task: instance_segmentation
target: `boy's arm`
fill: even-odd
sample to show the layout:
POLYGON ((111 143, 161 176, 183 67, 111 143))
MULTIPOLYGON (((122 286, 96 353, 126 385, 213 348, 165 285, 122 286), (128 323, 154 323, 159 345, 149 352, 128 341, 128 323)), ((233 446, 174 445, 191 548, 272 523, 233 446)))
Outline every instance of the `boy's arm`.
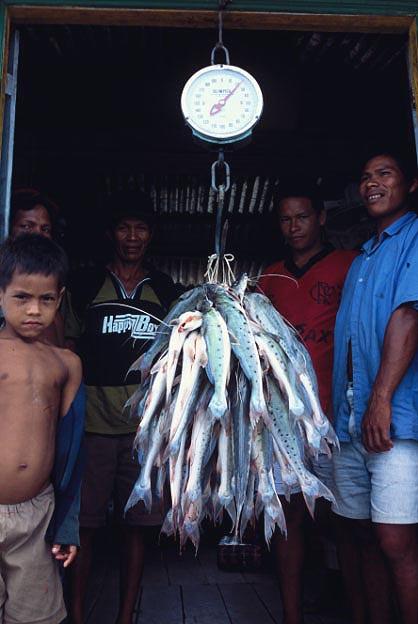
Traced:
POLYGON ((71 406, 79 388, 82 380, 82 367, 80 358, 70 350, 66 349, 62 352, 68 368, 67 380, 62 390, 61 401, 60 418, 64 417, 68 412, 71 406))
POLYGON ((76 554, 79 543, 78 530, 78 518, 80 502, 80 489, 83 464, 82 449, 82 441, 84 430, 85 397, 84 388, 81 382, 81 364, 78 356, 66 350, 62 352, 68 367, 68 376, 62 391, 61 412, 57 427, 56 448, 56 454, 52 477, 55 493, 55 508, 47 536, 48 541, 53 543, 52 552, 56 559, 63 561, 66 568, 72 562, 76 554))
POLYGON ((52 553, 56 560, 63 562, 63 567, 65 568, 71 565, 77 554, 78 549, 78 540, 74 540, 74 530, 78 531, 79 524, 78 520, 80 505, 80 488, 75 496, 72 504, 68 510, 64 521, 54 537, 57 542, 52 545, 52 553), (70 542, 77 542, 76 545, 70 542))

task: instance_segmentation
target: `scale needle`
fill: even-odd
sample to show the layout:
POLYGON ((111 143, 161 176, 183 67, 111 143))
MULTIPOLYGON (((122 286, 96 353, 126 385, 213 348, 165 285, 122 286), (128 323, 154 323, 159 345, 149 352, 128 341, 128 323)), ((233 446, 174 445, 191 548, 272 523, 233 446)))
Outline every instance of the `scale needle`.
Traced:
POLYGON ((232 91, 212 106, 210 110, 210 115, 213 116, 219 113, 225 105, 228 99, 233 95, 240 85, 241 85, 242 81, 241 81, 236 84, 236 85, 232 91))

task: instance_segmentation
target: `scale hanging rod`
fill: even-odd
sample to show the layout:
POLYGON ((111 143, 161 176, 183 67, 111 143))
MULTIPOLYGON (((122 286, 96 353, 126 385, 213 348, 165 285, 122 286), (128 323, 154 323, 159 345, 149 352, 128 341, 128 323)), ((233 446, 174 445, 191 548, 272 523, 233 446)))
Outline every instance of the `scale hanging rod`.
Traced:
POLYGON ((219 0, 218 5, 218 40, 212 51, 211 56, 211 65, 215 64, 215 56, 217 51, 220 50, 224 52, 225 56, 225 64, 230 65, 230 60, 229 53, 223 42, 223 12, 231 0, 219 0))
POLYGON ((212 164, 212 189, 216 192, 217 206, 215 233, 215 253, 221 262, 224 254, 225 240, 225 236, 223 236, 223 214, 224 210, 225 194, 230 189, 230 168, 224 157, 224 150, 220 147, 218 154, 218 160, 212 164))

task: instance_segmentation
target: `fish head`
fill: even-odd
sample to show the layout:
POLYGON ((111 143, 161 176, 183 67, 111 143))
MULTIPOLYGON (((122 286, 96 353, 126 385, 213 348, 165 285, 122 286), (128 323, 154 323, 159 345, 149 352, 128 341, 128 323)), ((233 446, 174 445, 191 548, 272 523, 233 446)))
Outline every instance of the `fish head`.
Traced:
POLYGON ((178 332, 181 333, 185 331, 191 331, 200 327, 202 320, 202 313, 197 310, 186 312, 178 317, 178 332))
POLYGON ((204 314, 208 312, 213 307, 213 303, 209 298, 205 297, 198 303, 197 308, 202 314, 204 314))

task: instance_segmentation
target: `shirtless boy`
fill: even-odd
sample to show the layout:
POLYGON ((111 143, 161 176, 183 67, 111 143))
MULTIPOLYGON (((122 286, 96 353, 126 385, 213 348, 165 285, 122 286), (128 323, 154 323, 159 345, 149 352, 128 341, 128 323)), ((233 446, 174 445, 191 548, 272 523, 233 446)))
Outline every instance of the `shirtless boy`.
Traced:
POLYGON ((78 357, 70 351, 51 346, 40 340, 44 331, 53 321, 62 296, 67 264, 64 252, 55 243, 40 235, 24 235, 6 242, 0 249, 0 302, 5 318, 5 324, 0 333, 0 438, 2 445, 0 456, 0 622, 7 624, 59 624, 66 615, 56 559, 67 568, 76 556, 77 542, 58 541, 54 530, 52 550, 44 539, 54 513, 54 488, 52 484, 56 445, 56 435, 59 419, 70 413, 81 384, 81 365, 78 357))

